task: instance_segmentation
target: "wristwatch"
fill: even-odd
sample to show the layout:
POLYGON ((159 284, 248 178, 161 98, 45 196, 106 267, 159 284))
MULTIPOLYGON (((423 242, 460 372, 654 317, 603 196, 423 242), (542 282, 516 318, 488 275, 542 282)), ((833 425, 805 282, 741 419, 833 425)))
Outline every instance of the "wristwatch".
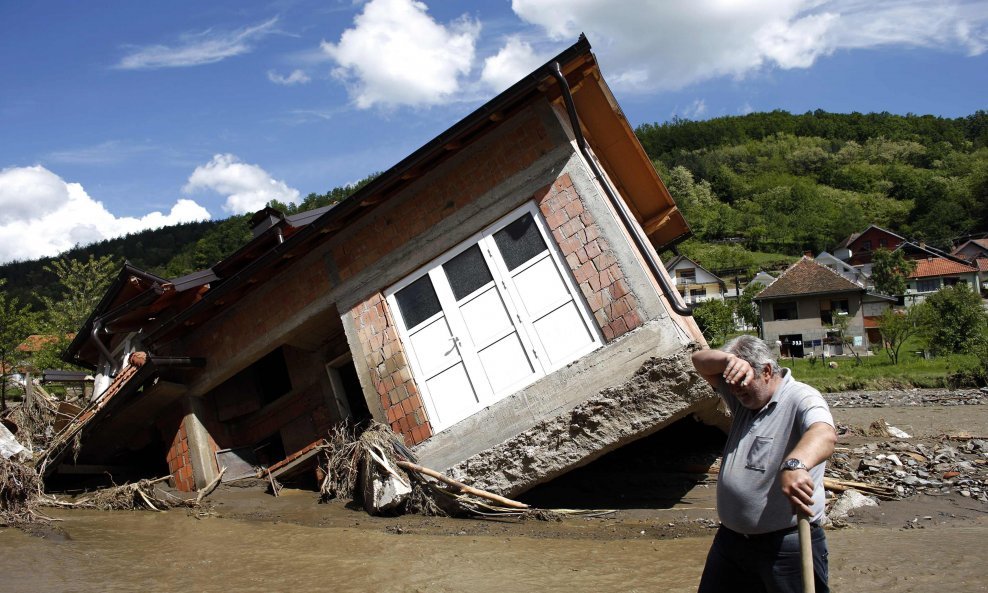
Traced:
POLYGON ((798 459, 794 458, 791 458, 784 461, 780 467, 780 471, 789 471, 801 469, 805 470, 808 469, 804 463, 798 459))

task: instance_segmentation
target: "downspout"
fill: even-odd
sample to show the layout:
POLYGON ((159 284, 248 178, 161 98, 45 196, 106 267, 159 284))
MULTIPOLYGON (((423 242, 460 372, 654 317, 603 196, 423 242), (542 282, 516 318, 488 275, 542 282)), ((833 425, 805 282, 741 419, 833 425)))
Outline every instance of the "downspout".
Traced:
POLYGON ((101 354, 107 359, 110 365, 110 378, 115 378, 119 372, 118 365, 114 358, 106 346, 99 337, 100 332, 103 330, 103 318, 98 318, 94 321, 91 336, 101 354))
POLYGON ((605 193, 618 213, 622 223, 631 236, 636 246, 645 258, 650 271, 658 282, 673 311, 682 316, 692 316, 692 306, 680 304, 680 295, 671 285, 661 264, 653 253, 653 249, 625 203, 616 193, 590 153, 588 145, 583 135, 570 88, 562 72, 558 62, 553 62, 550 72, 560 86, 570 121, 580 152, 599 181, 605 193))

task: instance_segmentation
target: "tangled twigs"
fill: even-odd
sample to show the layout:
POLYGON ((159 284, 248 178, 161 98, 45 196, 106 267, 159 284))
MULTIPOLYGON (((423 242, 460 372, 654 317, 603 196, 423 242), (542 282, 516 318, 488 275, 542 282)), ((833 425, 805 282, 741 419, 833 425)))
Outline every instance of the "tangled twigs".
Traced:
POLYGON ((358 473, 360 454, 359 442, 353 428, 345 422, 334 427, 330 432, 321 456, 320 468, 324 474, 320 487, 321 499, 325 501, 335 498, 353 498, 358 473))
POLYGON ((0 457, 0 525, 17 525, 47 519, 42 515, 37 514, 33 508, 35 503, 41 495, 41 481, 36 472, 31 468, 4 458, 0 457))

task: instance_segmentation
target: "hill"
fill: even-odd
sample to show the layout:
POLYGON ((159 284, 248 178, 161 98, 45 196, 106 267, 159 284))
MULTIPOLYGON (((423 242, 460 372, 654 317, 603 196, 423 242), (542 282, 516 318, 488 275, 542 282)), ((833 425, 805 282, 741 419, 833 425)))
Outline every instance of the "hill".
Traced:
POLYGON ((945 249, 966 236, 988 231, 988 112, 981 111, 964 118, 949 119, 930 116, 812 112, 800 116, 780 111, 719 118, 700 122, 685 120, 639 126, 636 132, 694 231, 696 239, 683 250, 705 250, 696 244, 732 240, 733 246, 703 265, 714 268, 721 267, 724 252, 765 251, 795 256, 807 251, 831 250, 843 239, 871 223, 945 249))

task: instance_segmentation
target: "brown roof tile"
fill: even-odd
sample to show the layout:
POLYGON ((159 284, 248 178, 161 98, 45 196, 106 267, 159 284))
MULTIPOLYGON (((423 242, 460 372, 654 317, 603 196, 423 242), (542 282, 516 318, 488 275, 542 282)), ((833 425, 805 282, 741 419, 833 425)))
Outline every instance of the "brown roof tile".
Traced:
POLYGON ((855 291, 864 291, 863 287, 849 280, 827 267, 819 264, 807 257, 803 258, 791 266, 769 286, 756 295, 756 299, 774 298, 799 295, 855 291))
POLYGON ((916 260, 916 269, 908 276, 911 278, 918 278, 942 276, 954 274, 971 273, 977 271, 974 267, 956 262, 943 258, 929 258, 922 260, 916 260))

